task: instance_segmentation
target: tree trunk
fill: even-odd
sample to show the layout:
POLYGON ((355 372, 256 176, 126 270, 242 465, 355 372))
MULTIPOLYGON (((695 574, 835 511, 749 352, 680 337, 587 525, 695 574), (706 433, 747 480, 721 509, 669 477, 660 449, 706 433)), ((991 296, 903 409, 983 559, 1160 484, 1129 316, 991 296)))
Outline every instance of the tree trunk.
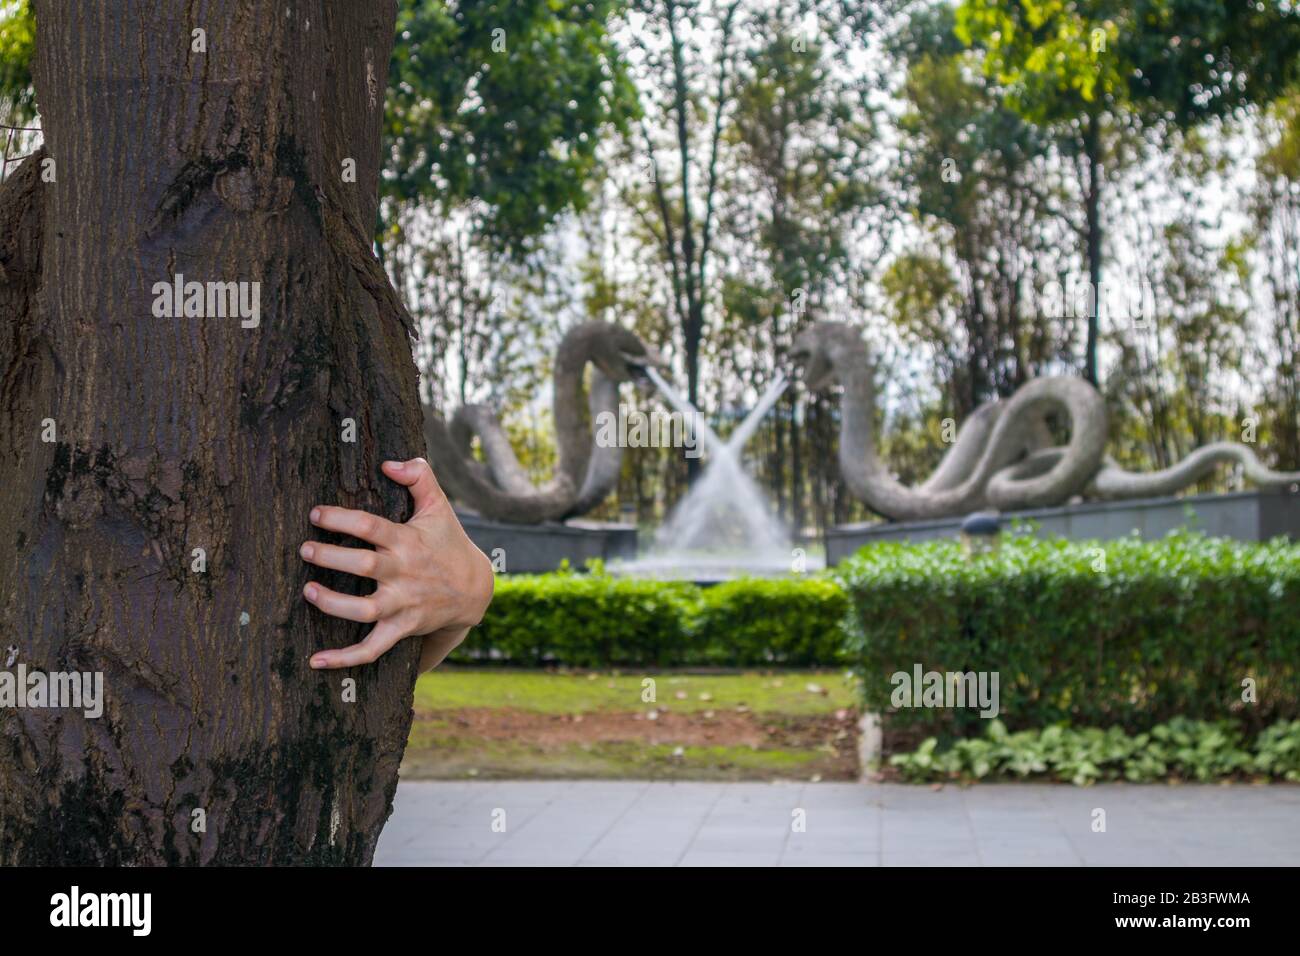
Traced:
POLYGON ((1086 228, 1086 256, 1092 293, 1087 322, 1085 369, 1084 378, 1095 386, 1099 386, 1098 353, 1101 308, 1104 298, 1101 287, 1102 277, 1102 230, 1100 208, 1100 184, 1101 172, 1099 119, 1095 112, 1087 117, 1085 132, 1085 149, 1088 178, 1085 200, 1086 228))
POLYGON ((368 627, 326 617, 299 596, 309 577, 353 594, 369 590, 356 578, 309 570, 297 553, 316 503, 337 503, 405 520, 409 494, 380 475, 379 463, 424 453, 408 319, 370 248, 376 218, 380 128, 396 4, 301 0, 289 5, 217 0, 191 6, 130 0, 37 0, 36 86, 44 122, 45 147, 0 192, 0 472, 0 622, 9 670, 103 673, 103 715, 97 719, 78 709, 0 709, 0 864, 368 864, 391 804, 410 720, 419 641, 405 641, 374 665, 351 671, 311 671, 310 653, 358 641, 368 627), (179 275, 191 282, 260 282, 260 318, 158 317, 156 285, 179 275), (54 182, 41 181, 44 158, 56 160, 54 182))
MULTIPOLYGON (((702 338, 702 319, 696 318, 696 309, 693 305, 689 313, 689 319, 683 328, 684 344, 684 355, 687 379, 687 399, 694 409, 700 409, 699 382, 700 353, 702 338)), ((699 456, 687 456, 683 453, 687 487, 692 486, 702 471, 701 462, 699 456)))

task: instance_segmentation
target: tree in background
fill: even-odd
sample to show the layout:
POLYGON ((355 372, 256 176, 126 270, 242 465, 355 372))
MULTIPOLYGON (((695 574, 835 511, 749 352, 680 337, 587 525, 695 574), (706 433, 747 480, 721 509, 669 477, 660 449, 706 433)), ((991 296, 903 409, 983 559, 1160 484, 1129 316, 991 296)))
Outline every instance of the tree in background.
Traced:
POLYGON ((1051 212, 1061 199, 1048 136, 1003 103, 1000 93, 972 64, 972 56, 955 37, 951 7, 944 5, 922 10, 893 42, 907 69, 899 92, 905 109, 898 120, 901 158, 892 177, 898 203, 920 227, 922 244, 896 257, 883 280, 893 317, 913 345, 931 352, 935 360, 934 382, 945 396, 945 413, 962 420, 980 403, 1007 396, 1066 349, 1069 335, 1041 311, 1037 275, 1049 272, 1057 235, 1053 234, 1051 212))
POLYGON ((6 178, 27 151, 26 145, 34 139, 30 127, 36 113, 34 92, 31 74, 31 63, 35 40, 35 23, 30 0, 0 0, 0 183, 6 178))
MULTIPOLYGON (((812 320, 859 310, 850 290, 862 284, 861 254, 871 246, 854 229, 881 197, 873 179, 880 173, 871 151, 879 142, 868 81, 849 61, 859 35, 836 3, 793 0, 768 5, 750 19, 737 71, 730 121, 723 137, 727 150, 721 218, 726 262, 722 268, 721 317, 713 347, 719 365, 731 366, 731 378, 757 394, 784 365, 793 337, 812 320)), ((810 457, 805 435, 810 421, 796 422, 796 391, 787 392, 756 441, 767 444, 767 481, 780 513, 800 529, 806 523, 808 464, 815 473, 814 508, 821 511, 829 454, 810 457)), ((813 419, 828 412, 825 401, 818 396, 808 411, 813 419)))
POLYGON ((1260 359, 1267 369, 1263 392, 1261 429, 1278 467, 1300 467, 1300 92, 1292 91, 1279 98, 1269 109, 1262 125, 1267 147, 1256 163, 1256 176, 1249 198, 1250 230, 1247 238, 1260 264, 1261 294, 1260 359))
MULTIPOLYGON (((1202 0, 962 0, 957 12, 957 35, 982 52, 985 70, 1005 88, 1008 103, 1027 119, 1057 132, 1061 143, 1079 158, 1083 218, 1084 260, 1092 290, 1102 289, 1104 249, 1102 194, 1107 132, 1131 114, 1149 123, 1166 122, 1182 128, 1273 97, 1294 75, 1300 47, 1300 12, 1277 4, 1241 0, 1207 3, 1202 0)), ((1097 384, 1101 295, 1088 315, 1083 375, 1097 384)))
MULTIPOLYGON (((1051 0, 1007 3, 996 0, 965 0, 957 11, 957 36, 984 51, 986 71, 1007 89, 1007 103, 1028 121, 1056 130, 1062 143, 1080 160, 1080 191, 1084 213, 1082 234, 1087 275, 1093 290, 1102 289, 1103 269, 1102 177, 1105 149, 1103 125, 1123 113, 1128 105, 1126 79, 1137 67, 1118 50, 1116 41, 1123 30, 1133 28, 1126 11, 1128 0, 1051 0)), ((1095 385, 1099 382, 1098 349, 1101 313, 1099 296, 1087 313, 1083 376, 1095 385)))
POLYGON ((525 250, 566 210, 583 208, 588 198, 587 184, 598 167, 597 149, 606 128, 623 126, 635 111, 636 95, 608 32, 609 22, 622 5, 615 0, 592 0, 579 4, 537 0, 406 0, 400 11, 386 107, 384 199, 424 204, 433 214, 446 215, 472 198, 480 201, 475 231, 495 250, 518 254, 525 250))
POLYGON ((424 356, 445 356, 441 368, 425 363, 430 401, 461 400, 485 386, 501 387, 492 400, 504 404, 507 393, 537 382, 517 360, 554 344, 505 302, 550 266, 543 240, 565 214, 586 207, 603 137, 624 128, 636 110, 636 94, 609 34, 610 22, 622 5, 614 0, 572 4, 541 0, 403 0, 391 63, 384 138, 385 169, 378 241, 389 270, 421 327, 424 356))
MULTIPOLYGON (((641 18, 631 32, 637 64, 646 79, 641 88, 644 115, 628 147, 638 172, 629 183, 624 196, 647 234, 666 275, 667 291, 664 300, 675 318, 680 338, 689 401, 699 406, 701 354, 712 306, 715 277, 712 264, 719 203, 720 157, 732 97, 739 17, 743 12, 741 0, 634 0, 631 7, 641 18)), ((696 473, 698 459, 686 459, 688 474, 696 473)))

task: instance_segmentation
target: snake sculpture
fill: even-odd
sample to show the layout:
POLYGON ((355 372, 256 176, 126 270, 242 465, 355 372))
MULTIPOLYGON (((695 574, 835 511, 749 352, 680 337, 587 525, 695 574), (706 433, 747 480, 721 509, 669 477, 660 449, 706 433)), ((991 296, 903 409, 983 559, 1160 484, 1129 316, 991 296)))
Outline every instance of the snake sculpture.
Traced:
POLYGON ((1108 431, 1105 403, 1098 391, 1083 379, 1069 376, 1046 376, 1029 381, 1008 398, 980 405, 963 423, 954 442, 931 477, 916 487, 905 486, 892 476, 878 456, 874 435, 875 392, 872 363, 858 328, 821 321, 798 335, 791 353, 807 388, 823 391, 838 381, 842 388, 839 459, 842 475, 850 491, 877 513, 892 520, 921 520, 965 515, 985 507, 1005 511, 1060 505, 1077 496, 1116 499, 1172 494, 1196 482, 1223 463, 1239 463, 1247 480, 1269 489, 1300 483, 1300 472, 1276 472, 1263 465, 1248 446, 1222 441, 1197 449, 1172 467, 1147 474, 1125 470, 1104 454, 1108 431), (1053 413, 1067 417, 1071 429, 1068 445, 1053 445, 1046 419, 1053 413))
POLYGON ((553 408, 558 454, 552 478, 540 487, 534 485, 521 465, 496 414, 486 405, 470 404, 457 409, 449 423, 430 407, 424 409, 424 428, 431 464, 440 482, 454 499, 492 520, 533 525, 579 515, 598 505, 618 481, 623 448, 596 442, 594 431, 602 414, 618 415, 618 387, 625 381, 643 382, 646 366, 663 366, 663 360, 631 331, 606 322, 587 322, 573 327, 564 335, 557 353, 553 381, 553 408), (485 462, 474 459, 472 441, 477 435, 485 462), (586 365, 593 365, 590 392, 583 386, 586 365))

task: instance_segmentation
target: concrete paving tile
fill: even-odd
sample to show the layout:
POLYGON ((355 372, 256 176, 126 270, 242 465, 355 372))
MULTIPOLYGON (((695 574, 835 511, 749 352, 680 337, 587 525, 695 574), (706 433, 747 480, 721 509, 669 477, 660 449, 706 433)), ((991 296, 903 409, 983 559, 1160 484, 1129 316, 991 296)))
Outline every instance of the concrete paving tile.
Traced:
POLYGON ((803 857, 784 857, 779 863, 779 867, 815 867, 820 868, 879 867, 880 863, 876 857, 850 854, 822 854, 803 857))
POLYGON ((682 858, 678 865, 686 867, 773 867, 779 863, 779 852, 766 853, 691 851, 682 858))
POLYGON ((399 785, 394 814, 378 845, 377 865, 673 865, 909 865, 1293 865, 1300 864, 1300 787, 1099 785, 1085 789, 1065 785, 1011 784, 947 787, 939 791, 899 784, 683 783, 548 781, 404 781, 399 785), (492 810, 505 808, 508 830, 504 835, 491 832, 492 810), (1107 810, 1107 833, 1092 833, 1092 808, 1107 810), (792 809, 804 809, 805 832, 791 831, 792 809))

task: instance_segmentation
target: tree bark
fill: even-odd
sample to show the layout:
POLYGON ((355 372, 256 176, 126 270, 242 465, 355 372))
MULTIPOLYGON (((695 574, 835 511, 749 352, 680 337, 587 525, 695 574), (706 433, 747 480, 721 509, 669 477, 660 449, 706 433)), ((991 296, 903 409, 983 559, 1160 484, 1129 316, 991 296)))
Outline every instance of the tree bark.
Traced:
POLYGON ((0 520, 0 649, 30 671, 103 673, 104 714, 96 720, 75 709, 0 709, 0 864, 368 864, 389 811, 410 721, 419 642, 405 641, 374 665, 353 671, 311 671, 311 652, 358 641, 368 627, 326 617, 299 596, 310 577, 351 594, 370 590, 356 578, 309 570, 297 553, 315 503, 335 503, 405 520, 409 493, 381 476, 379 462, 424 454, 408 318, 370 249, 376 219, 380 129, 396 2, 263 4, 230 0, 178 5, 134 0, 37 0, 36 85, 46 144, 0 191, 0 520), (155 318, 154 283, 184 281, 260 283, 260 324, 245 328, 239 318, 155 318), (55 181, 41 180, 44 158, 55 159, 55 181), (346 441, 345 419, 355 421, 355 442, 346 441))

